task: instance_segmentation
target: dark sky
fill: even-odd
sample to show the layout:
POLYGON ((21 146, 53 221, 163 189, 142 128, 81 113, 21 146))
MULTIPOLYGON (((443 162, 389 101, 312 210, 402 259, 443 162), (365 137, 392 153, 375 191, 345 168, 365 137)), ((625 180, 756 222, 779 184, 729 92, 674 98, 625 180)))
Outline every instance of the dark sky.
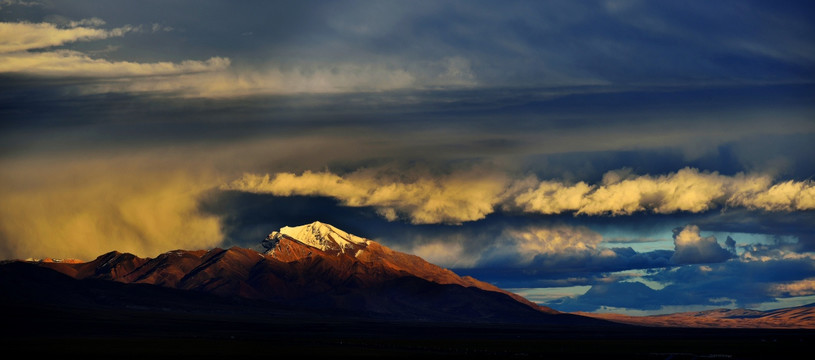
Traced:
POLYGON ((87 260, 112 249, 151 257, 167 250, 257 245, 269 232, 318 220, 514 291, 561 311, 610 311, 644 314, 724 307, 774 308, 815 302, 815 8, 809 1, 510 1, 320 1, 298 2, 252 1, 1 1, 0 6, 0 258, 74 257, 87 260))

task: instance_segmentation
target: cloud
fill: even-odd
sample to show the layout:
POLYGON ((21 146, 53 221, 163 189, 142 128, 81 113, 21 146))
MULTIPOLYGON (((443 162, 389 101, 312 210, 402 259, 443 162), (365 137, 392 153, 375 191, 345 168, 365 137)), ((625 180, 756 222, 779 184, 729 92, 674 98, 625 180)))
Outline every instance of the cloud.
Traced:
POLYGON ((655 290, 640 282, 634 281, 616 282, 595 284, 584 294, 577 297, 568 297, 549 302, 549 305, 554 306, 561 311, 593 311, 605 307, 630 308, 649 310, 656 310, 665 305, 676 305, 685 304, 682 297, 664 297, 660 291, 655 290))
POLYGON ((133 253, 142 256, 152 256, 174 249, 205 249, 218 245, 223 238, 218 217, 199 212, 199 197, 216 182, 205 173, 181 169, 163 168, 159 161, 135 160, 132 156, 105 159, 59 161, 29 160, 25 162, 4 161, 4 168, 0 175, 0 196, 3 200, 0 213, 0 258, 66 257, 90 260, 102 253, 114 250, 133 253))
POLYGON ((412 254, 416 255, 429 262, 435 264, 440 264, 446 267, 451 267, 455 268, 462 267, 472 267, 478 259, 469 255, 462 242, 438 241, 414 245, 409 251, 412 254))
MULTIPOLYGON (((741 307, 751 308, 776 302, 778 298, 800 296, 809 294, 810 281, 815 274, 815 260, 810 258, 790 258, 761 261, 751 261, 739 259, 713 264, 701 265, 687 265, 667 268, 643 275, 642 279, 665 285, 662 289, 645 290, 650 294, 642 303, 617 304, 616 306, 638 309, 653 309, 663 304, 729 307, 735 305, 741 307)), ((565 298, 563 310, 577 310, 592 311, 604 304, 604 299, 595 292, 573 300, 565 298)), ((616 296, 624 296, 626 292, 620 291, 616 296)), ((615 286, 615 290, 623 289, 615 286)))
POLYGON ((60 77, 89 77, 102 78, 109 77, 156 76, 218 71, 227 68, 231 61, 226 58, 215 57, 204 61, 194 61, 190 60, 177 63, 168 62, 142 63, 123 61, 110 61, 102 59, 94 59, 84 53, 68 50, 58 50, 49 52, 22 52, 0 55, 0 73, 16 73, 60 77))
POLYGON ((815 279, 810 278, 792 282, 774 285, 772 290, 776 296, 782 297, 815 295, 815 279))
MULTIPOLYGON (((611 277, 610 273, 633 269, 644 269, 670 267, 676 265, 669 262, 673 250, 656 250, 640 253, 630 248, 609 248, 604 246, 602 235, 585 226, 567 224, 559 222, 544 224, 537 222, 520 222, 516 219, 507 223, 483 222, 470 227, 432 227, 422 230, 382 230, 386 235, 378 240, 398 250, 432 258, 432 262, 438 265, 453 268, 459 273, 472 276, 492 283, 513 287, 557 287, 577 285, 589 285, 624 275, 618 273, 611 277)), ((406 225, 393 224, 398 228, 406 225)))
POLYGON ((518 195, 514 200, 514 205, 519 207, 528 213, 557 214, 567 211, 574 211, 580 209, 587 194, 592 191, 592 187, 584 182, 580 182, 573 185, 565 185, 562 183, 550 181, 541 181, 537 187, 531 188, 525 192, 518 195))
POLYGON ((737 307, 754 308, 761 306, 769 306, 784 298, 813 295, 814 291, 815 260, 810 258, 799 258, 795 259, 778 259, 763 261, 747 261, 739 259, 714 264, 700 265, 686 265, 654 271, 641 276, 643 280, 663 285, 661 288, 652 288, 638 282, 623 281, 594 283, 591 289, 583 295, 552 300, 546 304, 562 311, 594 311, 603 307, 612 307, 641 310, 657 310, 664 313, 663 306, 667 305, 707 307, 737 307))
MULTIPOLYGON (((473 268, 487 269, 492 268, 502 268, 513 277, 538 284, 543 279, 557 279, 594 277, 593 273, 669 266, 668 259, 671 255, 671 251, 656 251, 640 253, 630 248, 610 248, 602 246, 603 239, 602 235, 584 226, 574 226, 562 224, 553 224, 544 226, 532 225, 521 227, 507 227, 493 244, 484 248, 473 268)), ((565 282, 571 285, 583 283, 574 283, 570 280, 565 282)))
POLYGON ((734 239, 730 236, 727 236, 725 243, 726 247, 727 250, 733 254, 736 254, 736 243, 734 239))
POLYGON ((508 211, 519 210, 526 213, 549 214, 572 213, 576 215, 629 215, 641 212, 668 214, 680 212, 697 213, 720 207, 740 207, 770 211, 795 211, 815 209, 815 185, 812 181, 773 183, 770 176, 757 174, 747 175, 741 173, 731 176, 685 168, 673 173, 657 176, 644 175, 636 176, 625 170, 606 172, 600 185, 592 185, 582 182, 573 184, 527 177, 510 181, 510 175, 487 170, 460 171, 440 176, 428 174, 409 180, 383 177, 384 170, 366 169, 343 175, 328 172, 280 173, 273 175, 244 174, 242 178, 224 186, 228 189, 251 192, 269 193, 281 196, 301 195, 333 197, 340 200, 347 206, 372 206, 378 208, 383 216, 392 221, 406 215, 415 224, 438 223, 456 223, 479 220, 501 208, 508 211))
POLYGON ((303 195, 332 197, 342 201, 344 205, 354 207, 372 206, 377 208, 380 215, 391 221, 405 215, 413 224, 450 223, 454 224, 482 219, 493 210, 510 180, 505 176, 477 168, 433 177, 423 174, 401 178, 378 170, 363 169, 341 176, 328 172, 316 172, 306 171, 299 175, 291 173, 278 173, 273 176, 268 175, 244 174, 242 178, 225 185, 224 189, 273 194, 279 196, 303 195))
POLYGON ((93 18, 84 19, 77 21, 69 21, 68 26, 72 28, 82 26, 98 27, 106 24, 106 22, 100 18, 92 17, 93 18))
POLYGON ((344 63, 304 66, 285 68, 272 64, 265 65, 258 68, 231 69, 224 71, 226 67, 212 69, 213 73, 201 74, 189 74, 161 80, 147 79, 125 83, 110 83, 98 84, 87 89, 90 93, 117 92, 158 92, 177 93, 185 97, 228 98, 257 95, 302 94, 324 94, 358 92, 371 92, 413 88, 418 84, 416 75, 400 68, 384 64, 362 63, 344 63))
POLYGON ((40 2, 36 1, 13 0, 0 0, 0 9, 4 6, 20 6, 27 7, 40 6, 44 5, 40 2))
POLYGON ((716 172, 704 172, 691 168, 684 168, 676 172, 659 176, 634 176, 624 170, 606 172, 600 185, 590 186, 582 182, 572 185, 543 181, 537 188, 531 189, 515 198, 515 204, 528 212, 551 214, 566 212, 590 215, 627 215, 645 211, 661 214, 684 212, 698 213, 722 206, 744 207, 769 211, 790 211, 815 209, 815 184, 811 181, 789 181, 774 185, 770 176, 757 174, 747 175, 742 173, 732 176, 721 175, 716 172))
MULTIPOLYGON (((505 271, 504 276, 539 284, 544 280, 549 281, 556 279, 570 285, 583 284, 580 279, 594 277, 596 273, 603 273, 634 269, 641 269, 665 267, 677 264, 669 261, 674 252, 669 250, 657 250, 646 252, 638 252, 629 247, 623 248, 611 248, 603 246, 603 236, 587 227, 562 224, 530 225, 518 227, 508 226, 492 243, 486 242, 481 243, 482 248, 481 252, 472 268, 477 269, 501 268, 505 271)), ((485 278, 494 278, 491 274, 485 278)))
POLYGON ((812 253, 805 242, 800 241, 796 242, 790 242, 782 241, 777 238, 775 242, 771 244, 750 244, 744 246, 744 250, 740 256, 740 260, 747 262, 765 262, 779 260, 812 259, 815 260, 815 253, 812 253))
POLYGON ((86 25, 98 26, 105 23, 100 19, 93 18, 70 23, 70 28, 60 28, 50 23, 35 23, 19 22, 15 23, 5 22, 0 22, 0 54, 6 54, 10 53, 51 47, 79 41, 86 41, 103 39, 111 37, 122 36, 133 27, 125 27, 111 30, 97 29, 86 25))
POLYGON ((602 241, 602 235, 582 226, 577 227, 561 225, 559 226, 537 227, 529 227, 521 229, 507 229, 502 236, 506 241, 498 246, 511 246, 521 258, 520 264, 528 264, 541 256, 552 256, 560 259, 570 256, 617 256, 612 250, 598 248, 598 244, 602 241))
POLYGON ((735 194, 729 200, 729 204, 739 206, 743 206, 750 209, 760 209, 770 211, 815 210, 815 187, 812 181, 798 182, 792 180, 776 184, 768 187, 767 179, 759 179, 761 185, 735 194))
POLYGON ((733 254, 720 246, 714 236, 704 237, 700 236, 700 231, 698 226, 694 225, 688 225, 682 228, 677 228, 673 230, 674 236, 675 251, 670 261, 675 264, 684 264, 713 263, 725 261, 733 256, 733 254))

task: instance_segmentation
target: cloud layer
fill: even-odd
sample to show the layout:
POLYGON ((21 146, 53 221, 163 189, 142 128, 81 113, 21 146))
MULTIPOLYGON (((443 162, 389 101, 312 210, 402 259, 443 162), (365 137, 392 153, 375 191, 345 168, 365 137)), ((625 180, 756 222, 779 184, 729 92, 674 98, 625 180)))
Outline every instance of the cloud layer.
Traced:
POLYGON ((768 211, 798 211, 815 209, 815 184, 811 181, 789 181, 774 183, 769 175, 751 174, 721 175, 716 172, 704 172, 691 168, 685 168, 673 173, 658 176, 634 175, 625 170, 607 172, 600 184, 590 185, 584 182, 568 183, 547 180, 541 181, 533 176, 514 181, 506 174, 484 170, 461 171, 433 176, 426 174, 411 178, 394 177, 381 170, 363 169, 341 176, 330 172, 279 173, 272 175, 244 174, 242 178, 225 185, 225 189, 285 196, 297 195, 333 197, 352 207, 369 206, 377 208, 382 216, 392 221, 404 216, 414 224, 451 223, 479 220, 501 208, 505 210, 537 214, 614 215, 629 215, 642 212, 664 214, 682 212, 697 213, 723 207, 737 207, 768 211))
MULTIPOLYGON (((310 93, 315 94, 382 91, 413 88, 468 87, 477 84, 467 59, 457 56, 448 56, 425 62, 421 71, 408 69, 392 62, 377 62, 301 63, 295 66, 282 66, 271 61, 261 65, 236 68, 231 68, 231 58, 214 56, 205 61, 185 60, 178 62, 162 62, 114 61, 94 57, 80 51, 53 48, 77 42, 85 42, 123 36, 132 32, 144 32, 144 26, 126 26, 108 30, 98 28, 106 23, 98 17, 76 21, 65 21, 61 26, 52 23, 0 22, 0 73, 56 77, 108 78, 141 77, 123 82, 99 82, 82 85, 84 93, 132 92, 173 93, 188 97, 227 98, 255 95, 296 94, 310 93)), ((153 33, 170 29, 154 23, 150 28, 153 33)))

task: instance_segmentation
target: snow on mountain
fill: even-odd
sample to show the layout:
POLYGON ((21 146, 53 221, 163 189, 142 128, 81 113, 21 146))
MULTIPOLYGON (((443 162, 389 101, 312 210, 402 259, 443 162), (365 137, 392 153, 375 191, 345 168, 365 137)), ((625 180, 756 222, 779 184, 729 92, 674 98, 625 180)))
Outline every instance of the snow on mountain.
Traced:
POLYGON ((267 249, 267 254, 272 254, 276 246, 282 238, 288 238, 318 249, 328 253, 347 253, 350 255, 355 256, 370 243, 370 240, 350 234, 331 225, 317 221, 312 223, 295 227, 286 226, 277 231, 271 232, 263 242, 263 246, 267 249))

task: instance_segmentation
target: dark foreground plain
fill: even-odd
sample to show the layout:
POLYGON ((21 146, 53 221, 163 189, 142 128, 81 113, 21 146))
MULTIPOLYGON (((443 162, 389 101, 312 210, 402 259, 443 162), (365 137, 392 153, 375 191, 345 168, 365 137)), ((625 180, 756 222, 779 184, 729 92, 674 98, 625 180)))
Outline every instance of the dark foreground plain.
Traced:
POLYGON ((708 358, 765 359, 808 358, 815 336, 812 331, 783 330, 640 328, 590 328, 578 326, 538 326, 505 324, 445 323, 369 320, 343 316, 279 311, 264 315, 182 312, 130 309, 95 311, 68 309, 17 308, 14 314, 4 314, 3 348, 16 353, 63 357, 77 355, 86 358, 149 358, 186 357, 209 358, 319 356, 349 358, 568 358, 689 359, 708 358))

